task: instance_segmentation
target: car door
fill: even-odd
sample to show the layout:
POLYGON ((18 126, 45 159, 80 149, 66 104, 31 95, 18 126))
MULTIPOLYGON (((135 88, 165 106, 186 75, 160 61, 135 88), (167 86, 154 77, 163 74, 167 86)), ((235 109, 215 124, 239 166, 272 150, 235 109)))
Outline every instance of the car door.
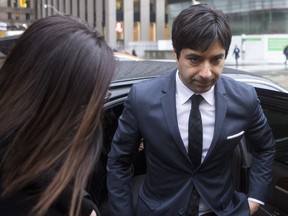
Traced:
POLYGON ((272 91, 261 89, 256 89, 262 106, 271 128, 272 129, 276 144, 276 149, 274 166, 273 171, 273 178, 269 193, 269 196, 266 205, 261 207, 257 214, 259 216, 267 216, 265 215, 274 216, 284 216, 288 215, 288 94, 279 92, 272 91))

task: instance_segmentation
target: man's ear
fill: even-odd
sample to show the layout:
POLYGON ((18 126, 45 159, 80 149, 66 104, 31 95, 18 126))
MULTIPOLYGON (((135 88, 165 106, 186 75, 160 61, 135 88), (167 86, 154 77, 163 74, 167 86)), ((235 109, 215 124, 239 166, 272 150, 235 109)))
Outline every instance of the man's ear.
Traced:
POLYGON ((173 48, 173 54, 176 61, 178 60, 175 48, 173 48))

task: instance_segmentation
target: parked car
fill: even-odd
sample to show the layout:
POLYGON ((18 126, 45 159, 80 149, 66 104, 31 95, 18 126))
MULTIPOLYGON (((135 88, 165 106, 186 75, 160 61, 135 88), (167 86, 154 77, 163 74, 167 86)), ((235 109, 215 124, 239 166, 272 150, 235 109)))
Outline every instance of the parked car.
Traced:
MULTIPOLYGON (((288 207, 287 203, 288 197, 288 91, 283 88, 272 81, 243 71, 228 68, 224 68, 223 75, 231 77, 242 82, 245 82, 254 86, 256 90, 262 106, 272 129, 276 142, 276 147, 275 162, 273 172, 273 181, 270 188, 269 197, 265 206, 261 206, 261 208, 256 215, 259 216, 268 216, 277 215, 284 216, 288 215, 288 207)), ((111 142, 118 123, 118 118, 121 114, 123 110, 123 105, 126 99, 131 86, 135 83, 154 78, 176 68, 176 63, 171 62, 143 61, 141 62, 119 62, 114 79, 109 90, 111 94, 110 98, 106 102, 104 107, 105 115, 103 124, 104 132, 104 144, 100 164, 96 173, 98 184, 97 186, 101 186, 101 191, 97 191, 97 196, 95 191, 90 191, 98 204, 102 215, 109 216, 109 210, 107 202, 107 193, 105 181, 106 173, 105 169, 106 165, 107 155, 110 149, 111 142)), ((249 169, 251 161, 251 150, 244 137, 237 149, 235 149, 233 166, 234 166, 233 180, 236 190, 246 193, 248 190, 249 169)), ((145 146, 144 150, 140 152, 134 163, 133 196, 133 203, 136 204, 137 200, 137 191, 145 175, 146 170, 145 155, 145 146)))
POLYGON ((16 34, 18 35, 13 35, 5 37, 0 37, 0 50, 1 56, 2 58, 6 56, 4 55, 7 55, 11 49, 18 38, 19 38, 20 34, 16 34))

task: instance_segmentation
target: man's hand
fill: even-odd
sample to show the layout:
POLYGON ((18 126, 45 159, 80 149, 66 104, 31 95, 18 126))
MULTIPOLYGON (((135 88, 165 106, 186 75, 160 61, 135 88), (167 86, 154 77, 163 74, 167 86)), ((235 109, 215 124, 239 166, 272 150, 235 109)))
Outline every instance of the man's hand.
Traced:
POLYGON ((257 203, 252 201, 248 201, 249 206, 250 210, 250 215, 252 215, 259 209, 260 205, 260 204, 257 203))

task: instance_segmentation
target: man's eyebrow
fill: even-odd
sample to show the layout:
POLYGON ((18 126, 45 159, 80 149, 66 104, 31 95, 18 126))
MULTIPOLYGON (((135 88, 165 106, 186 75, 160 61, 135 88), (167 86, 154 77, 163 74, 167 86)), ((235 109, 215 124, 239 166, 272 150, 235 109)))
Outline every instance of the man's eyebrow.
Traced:
POLYGON ((213 59, 216 58, 222 58, 226 55, 223 53, 221 53, 212 57, 213 59))
MULTIPOLYGON (((198 54, 192 53, 190 53, 185 56, 188 58, 203 58, 203 56, 198 54)), ((214 56, 211 57, 211 59, 218 58, 222 58, 226 55, 223 53, 219 53, 221 54, 218 54, 214 56)))
POLYGON ((190 53, 186 55, 186 57, 191 58, 191 57, 196 58, 194 57, 198 58, 202 58, 202 55, 199 55, 194 53, 190 53))

